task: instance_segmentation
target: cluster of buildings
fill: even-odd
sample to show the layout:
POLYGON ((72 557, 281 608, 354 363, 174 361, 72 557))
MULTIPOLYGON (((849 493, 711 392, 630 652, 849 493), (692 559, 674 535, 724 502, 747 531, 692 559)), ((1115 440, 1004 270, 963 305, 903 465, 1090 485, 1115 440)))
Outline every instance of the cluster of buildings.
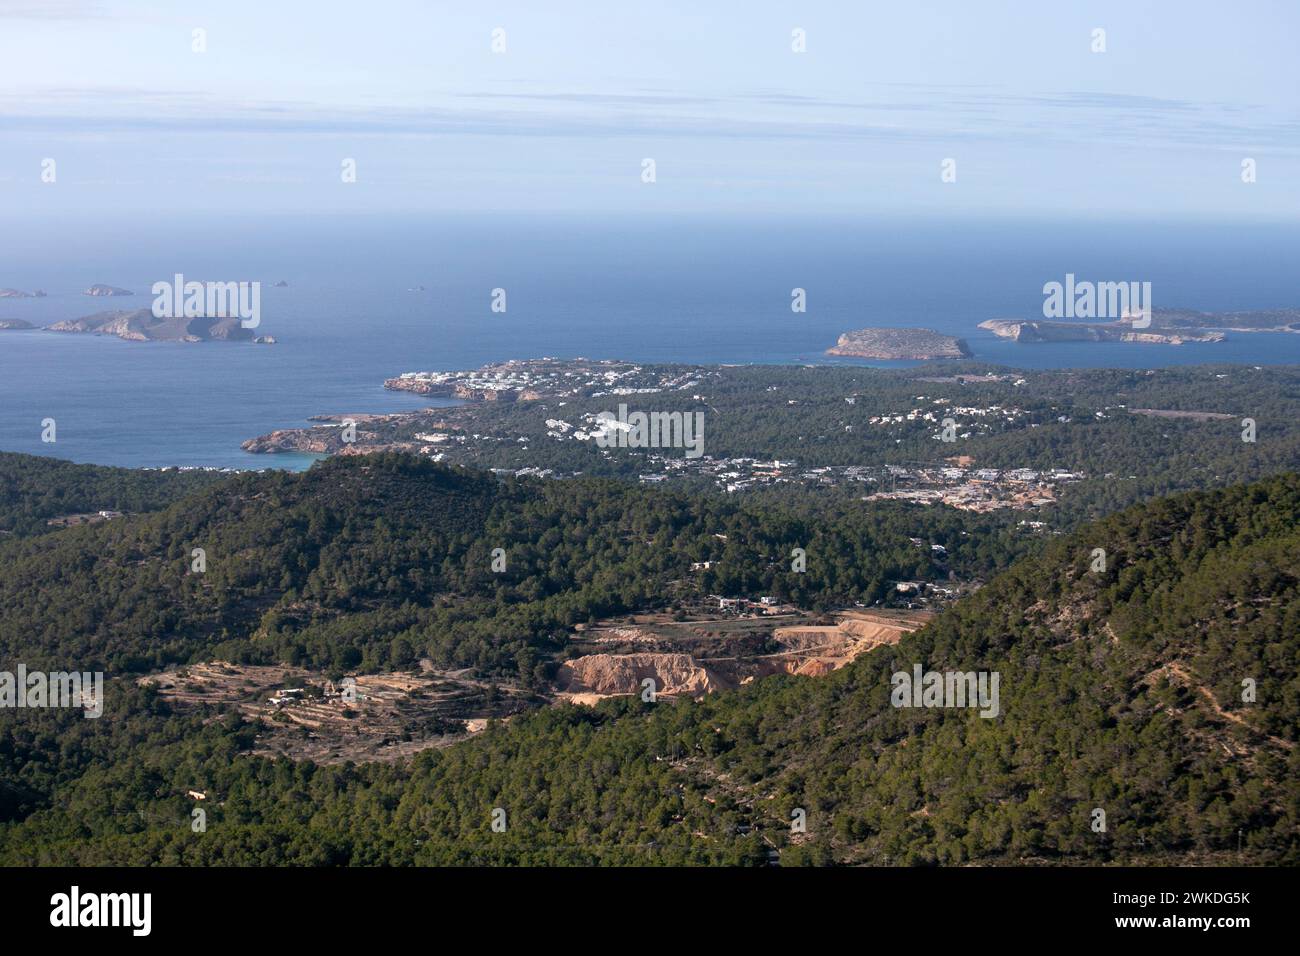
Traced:
POLYGON ((868 419, 869 426, 888 427, 920 422, 936 426, 935 439, 943 439, 942 427, 947 419, 962 428, 953 437, 963 439, 971 437, 978 431, 989 431, 995 423, 1013 424, 1028 413, 1019 408, 999 405, 981 406, 953 406, 947 398, 930 398, 920 394, 915 400, 930 402, 930 407, 916 407, 904 412, 873 416, 868 419))
POLYGON ((777 615, 791 613, 795 610, 792 605, 787 605, 770 596, 761 596, 757 602, 745 597, 726 597, 718 595, 710 595, 710 600, 716 600, 718 610, 724 614, 745 615, 761 614, 766 615, 777 615))
POLYGON ((931 464, 826 466, 800 469, 796 461, 743 458, 714 459, 707 456, 694 460, 649 456, 660 470, 639 475, 642 483, 657 483, 679 474, 705 475, 721 490, 731 494, 784 483, 823 487, 865 486, 865 500, 897 500, 928 504, 945 504, 966 510, 983 511, 1006 507, 1026 509, 1052 503, 1058 485, 1083 479, 1083 474, 1062 469, 1041 470, 1026 468, 1007 469, 977 468, 931 464))
POLYGON ((895 500, 926 504, 943 504, 964 510, 980 512, 1003 508, 1028 509, 1052 503, 1055 499, 1057 486, 1063 483, 1081 480, 1084 475, 1062 469, 1042 470, 1024 468, 1004 469, 925 465, 905 466, 890 465, 883 468, 875 490, 863 497, 865 501, 895 500))
POLYGON ((548 358, 517 360, 488 365, 475 370, 407 372, 385 382, 387 388, 427 394, 496 400, 595 397, 606 395, 634 395, 686 388, 699 382, 701 371, 694 369, 647 369, 640 365, 612 360, 560 359, 548 358))

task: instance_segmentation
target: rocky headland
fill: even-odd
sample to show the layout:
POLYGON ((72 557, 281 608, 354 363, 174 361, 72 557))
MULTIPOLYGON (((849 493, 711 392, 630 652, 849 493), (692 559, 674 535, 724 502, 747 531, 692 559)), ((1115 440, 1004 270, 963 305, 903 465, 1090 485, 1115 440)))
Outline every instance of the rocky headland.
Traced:
POLYGON ((1191 342, 1211 343, 1223 341, 1227 336, 1221 331, 1189 328, 1174 329, 1155 325, 1139 329, 1126 322, 1106 323, 1066 322, 1034 320, 987 320, 979 324, 979 328, 992 332, 997 336, 1024 343, 1087 342, 1119 342, 1180 345, 1191 342))

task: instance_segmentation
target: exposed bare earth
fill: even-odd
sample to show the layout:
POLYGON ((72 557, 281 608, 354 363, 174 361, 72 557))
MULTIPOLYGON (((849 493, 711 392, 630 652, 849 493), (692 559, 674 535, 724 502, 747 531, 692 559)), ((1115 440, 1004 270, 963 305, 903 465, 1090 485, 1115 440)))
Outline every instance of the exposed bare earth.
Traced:
POLYGON ((562 665, 557 676, 557 685, 562 693, 582 695, 585 700, 604 696, 640 693, 645 689, 644 680, 652 680, 655 694, 666 696, 699 696, 730 686, 730 682, 696 662, 688 653, 633 653, 621 655, 598 654, 579 657, 562 665))
MULTIPOLYGON (((1195 691, 1210 710, 1219 720, 1229 722, 1258 734, 1256 729, 1238 714, 1225 710, 1209 688, 1194 678, 1183 664, 1175 661, 1165 664, 1146 676, 1144 683, 1152 684, 1158 679, 1163 678, 1195 691)), ((1263 738, 1276 747, 1286 750, 1294 749, 1294 742, 1264 733, 1263 738)), ((1237 745, 1236 754, 1241 755, 1250 753, 1249 747, 1237 745)), ((1225 749, 1230 749, 1224 744, 1225 749)))
POLYGON ((467 671, 436 671, 425 661, 419 671, 355 676, 355 694, 317 672, 287 665, 257 666, 212 662, 185 666, 140 678, 139 683, 154 685, 165 700, 180 711, 207 705, 214 720, 222 708, 232 708, 259 725, 253 753, 326 763, 399 760, 430 747, 445 746, 484 729, 491 718, 504 718, 550 701, 593 704, 606 697, 643 694, 650 679, 657 697, 697 697, 781 672, 818 677, 845 666, 861 653, 892 643, 933 617, 930 612, 849 610, 821 619, 798 612, 758 617, 671 621, 661 615, 639 615, 634 623, 600 625, 574 633, 571 645, 594 650, 561 663, 550 694, 536 695, 515 687, 495 686, 467 671))
POLYGON ((840 611, 834 623, 821 623, 799 614, 785 616, 799 621, 773 627, 778 622, 755 619, 671 623, 600 629, 584 634, 583 641, 599 647, 629 647, 628 653, 601 652, 577 657, 563 664, 557 677, 558 696, 580 703, 590 703, 607 696, 643 694, 646 679, 653 680, 656 695, 695 697, 780 672, 819 677, 847 665, 860 654, 884 645, 891 645, 932 617, 930 611, 894 612, 840 611))
POLYGON ((249 719, 262 722, 254 753, 331 763, 346 761, 388 761, 404 758, 426 748, 448 744, 485 725, 490 717, 506 717, 535 703, 524 692, 502 687, 494 696, 488 684, 461 673, 429 671, 356 676, 354 700, 346 699, 342 685, 332 683, 319 673, 288 666, 250 666, 211 661, 140 678, 140 683, 154 684, 164 698, 180 709, 204 704, 232 706, 249 719))

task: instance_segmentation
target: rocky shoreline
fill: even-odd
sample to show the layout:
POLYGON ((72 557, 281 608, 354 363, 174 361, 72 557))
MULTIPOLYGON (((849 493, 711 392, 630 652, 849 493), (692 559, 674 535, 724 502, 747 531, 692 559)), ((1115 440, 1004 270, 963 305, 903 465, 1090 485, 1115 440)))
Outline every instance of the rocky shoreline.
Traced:
POLYGON ((35 330, 79 334, 112 335, 127 341, 151 342, 166 341, 189 343, 212 341, 244 341, 259 344, 276 344, 276 338, 268 335, 255 335, 251 330, 244 328, 239 318, 158 318, 148 309, 103 312, 74 319, 62 320, 43 327, 38 327, 24 320, 10 319, 0 321, 0 330, 35 330))
POLYGON ((437 382, 403 376, 385 380, 384 387, 390 390, 405 391, 424 396, 454 398, 467 401, 500 401, 507 402, 540 398, 541 394, 525 389, 504 389, 476 388, 463 383, 449 382, 437 382))
POLYGON ((705 368, 694 366, 660 368, 613 360, 539 358, 492 363, 473 370, 407 372, 384 381, 385 388, 423 396, 456 399, 464 405, 383 414, 317 415, 308 419, 319 424, 299 429, 285 429, 245 440, 240 447, 252 453, 302 452, 320 454, 361 454, 382 450, 425 450, 458 440, 447 433, 459 433, 461 426, 471 427, 476 412, 495 406, 511 407, 553 398, 562 404, 603 395, 645 394, 686 389, 696 385, 705 368), (350 441, 344 442, 342 422, 354 422, 355 432, 350 441), (435 441, 429 436, 441 432, 435 441))
POLYGON ((1118 342, 1178 345, 1189 343, 1215 343, 1225 341, 1230 333, 1300 333, 1300 309, 1280 309, 1214 313, 1182 309, 1153 309, 1150 314, 1150 324, 1144 327, 1135 326, 1131 317, 1112 322, 1004 319, 992 319, 980 323, 978 327, 1001 337, 1025 343, 1062 342, 1118 342))
POLYGON ((49 331, 114 335, 127 341, 173 341, 189 343, 207 341, 245 341, 274 344, 274 338, 267 336, 255 336, 251 330, 244 328, 237 317, 215 318, 155 317, 150 309, 107 312, 55 323, 47 327, 49 331))
POLYGON ((1127 323, 1106 324, 1057 322, 1033 320, 987 320, 979 324, 979 328, 989 331, 1000 337, 1024 343, 1073 342, 1119 342, 1179 345, 1191 342, 1204 343, 1222 342, 1227 338, 1223 332, 1192 329, 1170 329, 1158 327, 1137 330, 1127 323))
POLYGON ((969 358, 972 354, 965 340, 926 329, 912 328, 867 328, 843 333, 835 346, 827 350, 827 355, 885 360, 924 360, 969 358))

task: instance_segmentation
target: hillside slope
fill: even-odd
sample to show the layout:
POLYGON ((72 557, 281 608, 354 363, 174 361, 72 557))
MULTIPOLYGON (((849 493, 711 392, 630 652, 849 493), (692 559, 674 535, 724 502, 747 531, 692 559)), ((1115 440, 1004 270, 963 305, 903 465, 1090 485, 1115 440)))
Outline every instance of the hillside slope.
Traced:
POLYGON ((225 476, 215 472, 143 470, 79 464, 61 460, 0 451, 0 541, 9 536, 26 536, 47 533, 54 529, 47 523, 52 519, 74 514, 109 510, 132 513, 158 510, 194 492, 224 480, 225 476))
POLYGON ((1300 860, 1300 522, 1300 476, 1290 475, 1248 486, 1165 499, 1106 519, 1020 563, 931 624, 825 678, 774 677, 692 702, 605 701, 597 709, 559 707, 519 717, 444 751, 426 751, 406 765, 321 767, 244 756, 255 727, 170 718, 144 690, 117 704, 134 715, 122 728, 64 729, 99 756, 56 783, 49 804, 0 829, 0 861, 15 863, 666 863, 756 864, 777 852, 782 863, 1230 862, 1294 864, 1300 860), (973 709, 891 707, 891 676, 919 664, 926 669, 996 672, 1001 677, 998 716, 984 719, 973 709), (184 790, 198 785, 209 793, 207 832, 191 833, 184 790), (789 821, 797 809, 806 813, 806 832, 792 834, 789 821), (1106 571, 1092 571, 1095 548, 1107 550, 1106 571), (505 832, 491 829, 496 809, 505 811, 505 832), (1255 681, 1255 701, 1242 700, 1245 680, 1255 681))
POLYGON ((216 657, 244 663, 279 663, 368 671, 410 667, 422 656, 450 666, 509 672, 529 681, 574 624, 635 609, 669 607, 679 593, 773 594, 815 607, 874 600, 889 592, 892 580, 938 574, 930 551, 909 540, 918 533, 947 547, 948 561, 958 574, 984 573, 1033 543, 1006 518, 855 504, 824 516, 668 492, 602 479, 555 481, 499 479, 488 472, 449 468, 406 454, 331 458, 300 474, 271 473, 231 477, 156 512, 0 544, 0 655, 56 668, 103 668, 115 676, 216 657), (790 572, 790 555, 797 546, 807 551, 807 573, 790 572))

